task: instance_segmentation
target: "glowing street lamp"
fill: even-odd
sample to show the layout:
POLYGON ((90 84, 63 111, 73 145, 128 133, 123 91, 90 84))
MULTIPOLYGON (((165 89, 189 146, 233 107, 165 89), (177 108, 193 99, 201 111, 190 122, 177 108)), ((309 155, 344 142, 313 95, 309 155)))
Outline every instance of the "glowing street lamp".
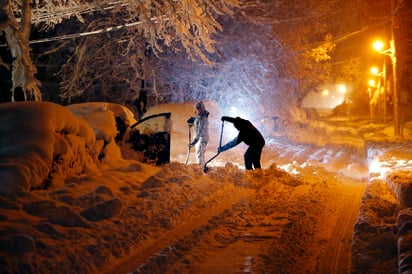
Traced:
POLYGON ((348 100, 347 99, 347 89, 345 85, 343 84, 339 84, 337 88, 338 92, 344 95, 344 103, 346 104, 348 100))
POLYGON ((375 50, 378 51, 382 51, 384 47, 384 43, 380 40, 375 40, 377 41, 374 41, 372 45, 375 50))
POLYGON ((345 85, 341 84, 338 86, 338 91, 343 94, 345 94, 347 90, 345 85))
POLYGON ((399 103, 399 99, 397 85, 396 55, 395 48, 394 40, 392 39, 389 44, 389 48, 385 50, 383 50, 384 46, 384 43, 380 40, 373 42, 373 48, 381 54, 385 55, 390 57, 392 63, 393 79, 393 101, 394 111, 393 109, 394 115, 394 135, 395 137, 399 137, 401 132, 400 131, 400 126, 399 103))
POLYGON ((378 73, 378 68, 376 67, 371 67, 371 69, 370 69, 372 74, 375 75, 379 74, 378 73))

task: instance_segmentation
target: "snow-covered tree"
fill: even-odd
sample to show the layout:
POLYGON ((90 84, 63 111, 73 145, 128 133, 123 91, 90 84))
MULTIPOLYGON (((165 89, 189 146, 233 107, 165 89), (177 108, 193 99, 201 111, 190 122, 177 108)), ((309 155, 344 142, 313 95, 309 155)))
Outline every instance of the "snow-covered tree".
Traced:
MULTIPOLYGON (((29 39, 31 23, 31 15, 30 0, 24 0, 19 5, 20 22, 15 18, 13 7, 13 1, 0 1, 0 31, 5 34, 11 53, 13 60, 12 66, 6 66, 7 68, 12 70, 12 99, 14 102, 14 90, 17 88, 22 88, 26 98, 27 94, 31 95, 36 100, 41 100, 41 95, 39 87, 40 83, 34 76, 36 69, 31 60, 30 56, 29 39)), ((0 64, 4 64, 0 57, 0 64)))
POLYGON ((348 33, 356 26, 356 15, 353 10, 347 11, 353 15, 345 19, 346 13, 334 12, 343 1, 317 1, 313 3, 309 1, 267 1, 251 0, 243 4, 241 12, 242 16, 238 14, 234 18, 220 17, 223 29, 218 38, 217 53, 213 58, 213 66, 208 67, 201 64, 187 62, 182 55, 169 56, 156 61, 157 66, 163 68, 156 73, 157 94, 161 100, 184 101, 205 98, 215 100, 224 105, 234 105, 246 110, 250 106, 260 110, 260 115, 286 115, 288 106, 299 104, 306 94, 319 87, 321 83, 339 81, 353 81, 359 70, 359 64, 356 59, 341 60, 336 58, 337 40, 342 39, 343 34, 348 33), (350 22, 345 28, 341 28, 337 16, 350 22))
MULTIPOLYGON (((30 92, 38 101, 41 96, 39 87, 40 83, 34 77, 36 70, 31 61, 29 43, 30 26, 34 24, 39 29, 53 28, 58 24, 74 18, 78 21, 87 24, 86 33, 75 33, 67 34, 60 39, 78 38, 88 34, 107 33, 127 28, 127 35, 120 40, 127 43, 119 49, 120 54, 135 54, 142 48, 141 42, 155 54, 162 52, 164 46, 171 46, 173 41, 179 41, 190 58, 198 58, 205 62, 209 61, 206 54, 214 51, 214 41, 211 36, 222 29, 215 17, 220 14, 231 14, 233 8, 239 6, 241 0, 187 0, 183 1, 167 0, 126 0, 113 2, 108 0, 94 2, 86 1, 35 1, 24 1, 2 1, 0 5, 1 14, 0 30, 6 34, 6 38, 14 59, 12 70, 13 90, 17 87, 22 87, 24 93, 30 92)), ((90 76, 95 79, 86 79, 82 77, 81 69, 91 69, 90 67, 80 68, 77 64, 85 64, 82 59, 91 50, 95 51, 91 44, 83 43, 84 47, 76 47, 77 53, 70 58, 74 65, 72 78, 65 81, 63 87, 64 91, 63 96, 68 97, 81 94, 96 79, 102 79, 103 75, 90 76)), ((119 40, 105 42, 112 43, 119 43, 119 40)), ((103 48, 100 52, 108 54, 103 48)), ((92 56, 97 56, 98 51, 92 56)), ((137 57, 133 55, 129 58, 137 57)))

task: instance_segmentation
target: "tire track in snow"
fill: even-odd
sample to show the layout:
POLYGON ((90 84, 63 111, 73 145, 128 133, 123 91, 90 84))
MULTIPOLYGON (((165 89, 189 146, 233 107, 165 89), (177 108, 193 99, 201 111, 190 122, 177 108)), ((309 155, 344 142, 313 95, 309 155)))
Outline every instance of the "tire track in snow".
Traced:
POLYGON ((121 262, 113 269, 106 273, 209 273, 214 272, 227 273, 347 273, 350 269, 350 250, 346 249, 350 244, 353 227, 363 190, 363 186, 357 182, 348 182, 347 186, 334 174, 307 167, 308 171, 299 178, 286 175, 264 173, 262 180, 270 179, 268 183, 261 183, 258 187, 237 186, 225 197, 199 215, 188 218, 174 229, 164 231, 158 239, 148 239, 139 245, 138 249, 130 253, 131 257, 121 262), (327 235, 315 235, 318 227, 327 227, 322 229, 327 235))
POLYGON ((346 191, 344 193, 345 195, 337 202, 342 202, 339 209, 340 211, 337 218, 337 221, 332 231, 332 236, 327 245, 324 258, 320 262, 319 273, 351 273, 351 247, 354 225, 358 216, 362 197, 365 189, 365 185, 355 182, 345 186, 346 191))
POLYGON ((150 264, 151 260, 158 260, 154 263, 161 265, 162 256, 160 252, 167 252, 168 249, 180 239, 184 239, 189 234, 207 224, 214 217, 220 214, 228 208, 256 192, 254 189, 238 188, 236 193, 231 193, 230 199, 226 199, 206 211, 202 214, 187 220, 180 226, 172 230, 167 232, 159 238, 147 242, 139 246, 138 250, 132 251, 127 259, 118 263, 115 267, 105 273, 111 273, 115 274, 122 273, 136 272, 138 267, 146 264, 150 264))

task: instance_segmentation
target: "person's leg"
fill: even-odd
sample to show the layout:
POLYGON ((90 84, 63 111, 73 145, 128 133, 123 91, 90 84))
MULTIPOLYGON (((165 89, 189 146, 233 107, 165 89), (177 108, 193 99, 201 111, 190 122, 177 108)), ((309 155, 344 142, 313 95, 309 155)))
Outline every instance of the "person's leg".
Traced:
POLYGON ((258 146, 250 146, 248 150, 248 158, 250 162, 250 169, 253 169, 252 166, 256 169, 260 169, 261 167, 260 161, 262 149, 264 147, 258 146))
POLYGON ((207 143, 208 142, 198 142, 198 144, 196 146, 196 156, 197 162, 199 165, 203 165, 205 162, 205 154, 207 143))
POLYGON ((244 155, 245 168, 246 170, 250 170, 254 169, 252 167, 252 155, 251 155, 253 151, 250 146, 246 151, 244 155))
POLYGON ((264 147, 254 147, 253 150, 253 157, 252 162, 255 169, 260 169, 261 167, 260 158, 261 160, 261 155, 263 148, 264 147))

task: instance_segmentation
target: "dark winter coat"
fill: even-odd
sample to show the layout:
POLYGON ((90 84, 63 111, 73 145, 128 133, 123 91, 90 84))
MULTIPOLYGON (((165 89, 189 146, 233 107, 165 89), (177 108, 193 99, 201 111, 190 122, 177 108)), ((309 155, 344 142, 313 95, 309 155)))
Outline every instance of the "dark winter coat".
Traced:
POLYGON ((221 148, 222 152, 223 151, 231 148, 242 142, 250 146, 262 147, 266 144, 263 136, 259 131, 250 121, 243 119, 239 117, 234 118, 225 116, 223 116, 221 121, 226 121, 230 122, 234 124, 235 128, 239 130, 238 136, 233 140, 221 148))

